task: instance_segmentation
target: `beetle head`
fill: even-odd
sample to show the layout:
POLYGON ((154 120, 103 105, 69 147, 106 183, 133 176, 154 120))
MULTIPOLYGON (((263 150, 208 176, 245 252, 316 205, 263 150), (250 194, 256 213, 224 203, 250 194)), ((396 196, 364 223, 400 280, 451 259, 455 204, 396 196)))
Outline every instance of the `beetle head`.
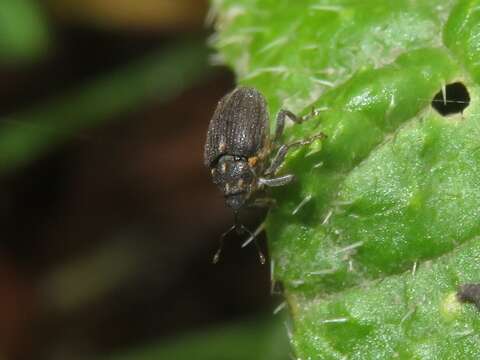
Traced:
POLYGON ((247 159, 229 155, 223 155, 218 161, 214 168, 212 168, 212 174, 214 183, 219 187, 224 194, 227 206, 236 211, 243 207, 254 189, 255 181, 255 176, 251 169, 247 159))
POLYGON ((225 195, 225 201, 227 206, 233 210, 237 212, 238 211, 243 207, 246 202, 248 197, 246 193, 241 193, 237 194, 225 195))

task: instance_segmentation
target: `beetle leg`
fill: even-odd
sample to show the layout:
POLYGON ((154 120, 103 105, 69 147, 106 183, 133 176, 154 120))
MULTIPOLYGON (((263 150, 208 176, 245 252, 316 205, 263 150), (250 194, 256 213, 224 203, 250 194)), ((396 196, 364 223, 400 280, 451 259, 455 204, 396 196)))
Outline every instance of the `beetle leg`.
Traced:
POLYGON ((317 116, 318 113, 313 106, 311 112, 303 116, 298 116, 288 110, 282 109, 279 112, 276 119, 276 127, 273 142, 275 143, 279 141, 284 131, 285 121, 287 117, 294 122, 298 124, 308 120, 313 117, 317 116))
POLYGON ((273 142, 275 143, 279 141, 283 133, 285 124, 285 121, 287 117, 291 119, 292 121, 296 123, 300 123, 302 122, 302 118, 297 116, 291 112, 287 110, 283 109, 281 109, 278 114, 276 120, 276 127, 273 142))
POLYGON ((287 144, 282 145, 275 156, 270 165, 264 173, 264 176, 267 176, 275 174, 281 166, 284 160, 286 155, 290 149, 295 147, 307 145, 318 139, 323 139, 327 136, 322 133, 318 134, 306 139, 300 140, 287 144))
POLYGON ((295 179, 295 176, 291 174, 287 174, 289 175, 284 175, 279 177, 269 178, 260 178, 259 181, 260 185, 265 185, 269 187, 276 187, 285 185, 291 182, 295 179))
POLYGON ((265 172, 264 175, 267 176, 274 174, 280 167, 283 162, 288 151, 292 145, 283 144, 279 149, 277 153, 273 159, 270 165, 265 172))
POLYGON ((258 198, 249 204, 250 207, 269 208, 276 205, 276 200, 272 198, 258 198))

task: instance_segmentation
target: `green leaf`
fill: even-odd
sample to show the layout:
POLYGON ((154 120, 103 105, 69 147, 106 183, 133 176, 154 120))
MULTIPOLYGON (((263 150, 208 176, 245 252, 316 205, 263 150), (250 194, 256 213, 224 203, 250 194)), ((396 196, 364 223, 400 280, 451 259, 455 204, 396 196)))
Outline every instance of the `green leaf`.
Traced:
POLYGON ((208 50, 199 40, 187 40, 166 48, 92 81, 77 89, 23 113, 14 114, 0 120, 4 123, 0 128, 0 173, 10 172, 36 159, 56 146, 63 143, 85 129, 111 121, 118 115, 134 109, 141 104, 153 99, 164 102, 168 101, 190 86, 208 77, 212 71, 208 66, 207 58, 208 50))
POLYGON ((268 214, 266 227, 276 280, 283 283, 295 326, 293 343, 300 359, 445 359, 449 358, 476 359, 480 357, 479 326, 480 314, 470 305, 460 304, 455 296, 458 285, 480 280, 480 151, 480 107, 478 103, 480 74, 480 1, 364 1, 224 0, 213 3, 218 15, 215 44, 224 60, 236 71, 240 83, 259 88, 267 98, 272 116, 282 107, 305 115, 312 106, 321 113, 309 122, 289 127, 284 141, 308 137, 323 131, 328 137, 324 142, 291 151, 281 172, 296 174, 298 182, 273 192, 279 205, 268 214), (464 112, 444 117, 431 107, 431 101, 446 85, 460 81, 468 90, 471 102, 464 112))
POLYGON ((164 359, 187 360, 265 360, 288 360, 289 346, 281 322, 259 318, 254 321, 235 323, 237 324, 213 328, 183 336, 157 344, 153 344, 124 354, 101 357, 106 360, 156 360, 164 359))
POLYGON ((0 63, 10 62, 35 58, 44 53, 48 46, 50 41, 50 36, 44 15, 39 4, 34 0, 0 0, 0 63))

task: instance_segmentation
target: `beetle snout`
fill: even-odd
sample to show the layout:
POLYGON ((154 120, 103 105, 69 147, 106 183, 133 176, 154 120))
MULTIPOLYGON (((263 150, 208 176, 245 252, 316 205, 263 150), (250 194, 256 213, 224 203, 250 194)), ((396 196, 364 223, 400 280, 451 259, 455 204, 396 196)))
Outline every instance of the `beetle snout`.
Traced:
POLYGON ((239 211, 244 205, 246 201, 247 197, 245 193, 241 193, 237 194, 227 195, 225 198, 226 205, 234 211, 239 211))

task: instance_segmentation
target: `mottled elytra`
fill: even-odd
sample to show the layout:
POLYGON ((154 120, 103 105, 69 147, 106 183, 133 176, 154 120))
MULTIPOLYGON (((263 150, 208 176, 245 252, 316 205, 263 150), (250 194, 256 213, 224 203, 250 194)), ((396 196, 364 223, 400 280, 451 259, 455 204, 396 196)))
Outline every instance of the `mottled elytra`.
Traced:
MULTIPOLYGON (((235 224, 221 238, 220 248, 215 255, 214 262, 218 261, 224 236, 233 230, 244 231, 253 236, 244 226, 238 223, 238 212, 247 205, 264 206, 273 203, 272 199, 264 198, 254 198, 258 191, 268 187, 282 186, 291 182, 295 176, 291 174, 276 176, 290 148, 308 144, 316 139, 325 137, 322 133, 307 139, 281 145, 279 144, 287 117, 298 124, 308 117, 298 117, 289 111, 280 109, 276 121, 276 129, 274 135, 270 135, 266 101, 262 94, 255 89, 246 87, 238 87, 223 97, 218 104, 209 125, 204 152, 204 163, 210 170, 213 181, 223 193, 227 206, 233 210, 235 217, 235 224), (275 147, 279 149, 271 160, 270 156, 275 147)), ((265 263, 264 257, 259 250, 260 261, 265 263)))

